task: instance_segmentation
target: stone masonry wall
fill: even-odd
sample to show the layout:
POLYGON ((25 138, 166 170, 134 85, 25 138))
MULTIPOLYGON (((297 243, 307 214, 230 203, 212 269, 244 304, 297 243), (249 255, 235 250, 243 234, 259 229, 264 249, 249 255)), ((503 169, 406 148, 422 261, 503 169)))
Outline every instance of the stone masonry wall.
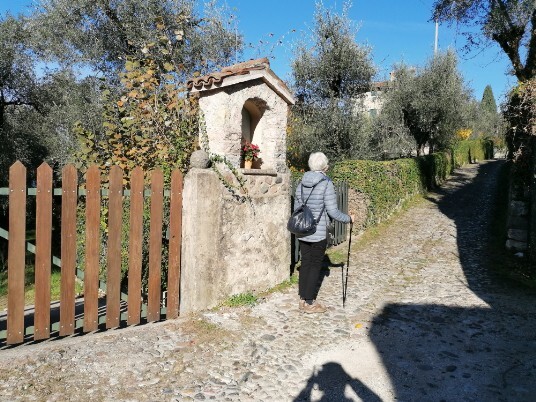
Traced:
POLYGON ((531 156, 526 168, 529 169, 528 182, 521 180, 516 180, 516 177, 510 177, 509 200, 507 215, 507 235, 506 248, 514 252, 528 252, 529 257, 535 258, 536 246, 536 141, 534 137, 527 141, 527 146, 531 150, 530 154, 531 156))
POLYGON ((532 163, 531 170, 532 168, 531 189, 530 209, 529 232, 529 241, 530 257, 535 264, 536 262, 536 125, 533 126, 532 147, 532 163))
POLYGON ((240 163, 240 151, 242 132, 242 109, 247 100, 251 100, 258 104, 263 113, 254 133, 253 142, 261 147, 260 157, 263 161, 262 169, 274 169, 279 172, 286 172, 286 122, 288 105, 278 94, 260 80, 254 80, 229 87, 222 88, 201 93, 200 106, 203 112, 209 144, 210 152, 225 156, 234 166, 239 167, 240 163))
MULTIPOLYGON (((183 243, 181 279, 181 313, 214 307, 231 295, 253 291, 263 291, 280 283, 289 278, 290 256, 290 237, 285 225, 290 209, 289 183, 291 176, 287 173, 278 173, 274 171, 245 176, 247 195, 241 199, 239 194, 233 194, 224 185, 216 173, 210 169, 193 169, 185 176, 183 196, 183 243)), ((234 177, 228 172, 223 174, 227 180, 234 177)))

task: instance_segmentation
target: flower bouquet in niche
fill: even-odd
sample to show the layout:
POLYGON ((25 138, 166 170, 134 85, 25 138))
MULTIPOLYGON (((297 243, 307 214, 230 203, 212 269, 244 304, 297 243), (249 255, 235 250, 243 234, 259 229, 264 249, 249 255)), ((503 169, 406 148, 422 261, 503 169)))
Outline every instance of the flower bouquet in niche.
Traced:
POLYGON ((242 158, 244 162, 244 168, 249 169, 251 169, 253 161, 257 160, 260 152, 259 146, 258 146, 247 141, 245 141, 242 146, 241 150, 242 158))

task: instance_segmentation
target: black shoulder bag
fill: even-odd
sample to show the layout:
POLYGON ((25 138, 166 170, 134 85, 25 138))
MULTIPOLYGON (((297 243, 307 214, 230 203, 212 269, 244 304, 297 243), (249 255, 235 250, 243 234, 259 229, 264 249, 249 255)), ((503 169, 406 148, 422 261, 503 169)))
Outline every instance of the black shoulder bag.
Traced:
POLYGON ((312 194, 315 188, 320 182, 326 180, 323 179, 313 186, 311 192, 304 203, 303 200, 303 184, 301 184, 301 205, 294 210, 287 223, 287 228, 291 233, 301 237, 315 233, 318 222, 319 222, 325 207, 325 205, 319 215, 318 219, 315 219, 311 209, 307 205, 308 200, 312 194))

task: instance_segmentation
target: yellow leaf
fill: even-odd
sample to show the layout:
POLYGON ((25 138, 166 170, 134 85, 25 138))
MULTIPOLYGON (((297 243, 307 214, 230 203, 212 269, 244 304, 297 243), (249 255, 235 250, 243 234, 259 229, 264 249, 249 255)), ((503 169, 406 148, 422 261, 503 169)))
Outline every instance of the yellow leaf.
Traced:
POLYGON ((355 326, 355 328, 360 329, 358 328, 362 328, 363 325, 359 323, 356 323, 355 326))

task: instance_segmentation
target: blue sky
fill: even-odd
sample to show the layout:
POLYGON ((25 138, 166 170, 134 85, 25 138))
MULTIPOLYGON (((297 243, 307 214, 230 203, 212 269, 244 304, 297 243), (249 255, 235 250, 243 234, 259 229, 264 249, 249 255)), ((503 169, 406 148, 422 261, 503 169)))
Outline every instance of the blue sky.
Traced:
MULTIPOLYGON (((373 60, 379 71, 378 80, 386 78, 393 64, 402 61, 409 65, 423 66, 428 58, 433 54, 435 31, 435 25, 429 21, 433 0, 354 0, 349 16, 360 28, 356 38, 357 42, 371 47, 373 60)), ((282 78, 286 80, 290 79, 290 62, 293 56, 293 46, 303 33, 312 29, 315 0, 273 0, 266 2, 255 0, 227 0, 228 5, 238 19, 238 29, 244 36, 246 43, 251 43, 255 50, 248 50, 245 55, 246 59, 269 56, 272 70, 282 78)), ((475 98, 480 100, 485 86, 491 85, 496 98, 499 103, 507 91, 516 81, 514 77, 508 75, 509 61, 496 45, 483 51, 465 55, 462 50, 465 41, 461 35, 456 35, 456 28, 439 25, 439 50, 445 50, 450 47, 456 50, 459 57, 459 67, 469 85, 473 89, 475 98)), ((24 10, 31 0, 0 0, 0 14, 9 11, 14 14, 24 10)), ((341 12, 343 0, 324 0, 325 7, 341 12)))

